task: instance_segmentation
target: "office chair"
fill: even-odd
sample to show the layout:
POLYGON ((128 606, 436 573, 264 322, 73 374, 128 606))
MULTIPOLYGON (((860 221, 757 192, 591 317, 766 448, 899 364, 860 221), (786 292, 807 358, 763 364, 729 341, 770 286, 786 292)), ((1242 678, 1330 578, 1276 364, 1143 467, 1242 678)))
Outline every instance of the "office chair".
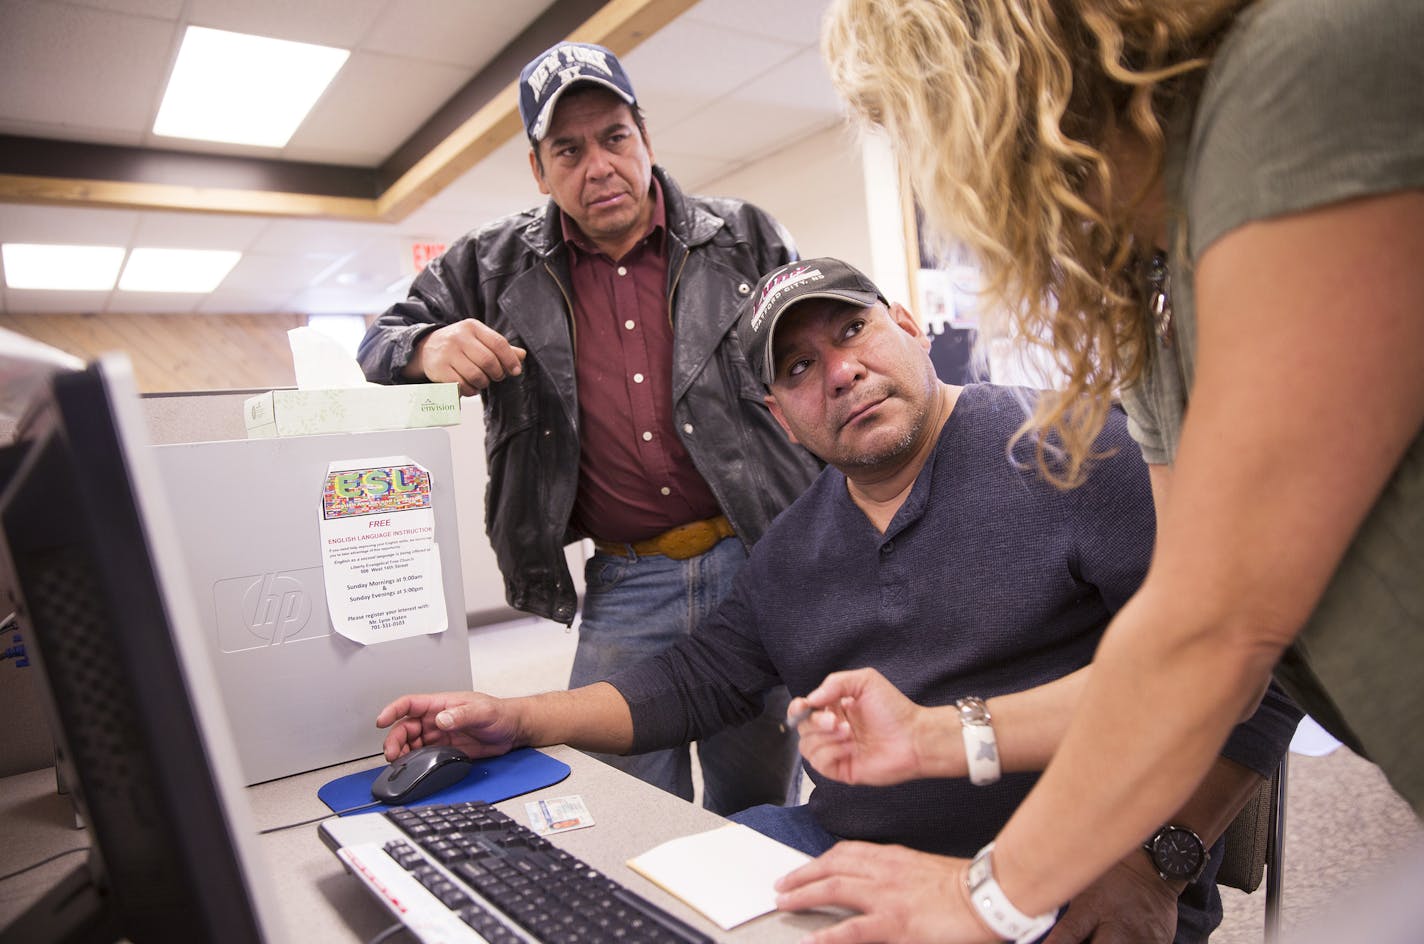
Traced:
POLYGON ((1259 887, 1265 872, 1266 890, 1264 932, 1264 944, 1278 944, 1281 928, 1280 924, 1288 758, 1287 752, 1269 781, 1264 783, 1229 826, 1224 836, 1224 851, 1216 882, 1251 894, 1259 887))

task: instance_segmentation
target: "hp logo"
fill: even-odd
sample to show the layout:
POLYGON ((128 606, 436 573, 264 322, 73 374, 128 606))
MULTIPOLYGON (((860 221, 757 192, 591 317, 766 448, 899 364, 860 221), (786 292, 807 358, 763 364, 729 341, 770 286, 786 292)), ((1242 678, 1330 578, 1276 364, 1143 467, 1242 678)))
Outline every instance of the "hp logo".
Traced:
POLYGON ((319 593, 323 588, 321 569, 273 572, 219 581, 214 587, 220 648, 227 653, 276 645, 329 635, 330 630, 324 618, 313 625, 313 600, 309 587, 314 585, 319 593))

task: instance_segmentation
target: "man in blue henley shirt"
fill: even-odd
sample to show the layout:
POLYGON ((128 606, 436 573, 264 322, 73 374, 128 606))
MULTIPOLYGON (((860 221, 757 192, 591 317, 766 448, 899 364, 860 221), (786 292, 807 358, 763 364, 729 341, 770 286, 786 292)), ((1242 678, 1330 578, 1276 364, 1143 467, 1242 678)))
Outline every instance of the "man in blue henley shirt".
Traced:
MULTIPOLYGON (((564 743, 587 750, 630 754, 680 744, 757 716, 764 692, 780 684, 803 696, 836 671, 870 666, 920 705, 943 706, 970 695, 988 701, 1002 754, 1002 776, 984 787, 971 784, 962 744, 944 743, 946 776, 886 786, 848 785, 807 770, 816 786, 802 807, 756 807, 733 817, 816 856, 843 838, 901 844, 922 851, 966 857, 991 840, 1032 785, 1065 723, 1082 674, 1109 619, 1139 587, 1150 557, 1155 528, 1147 471, 1118 414, 1108 423, 1097 446, 1105 456, 1080 488, 1061 491, 1037 477, 1025 442, 1007 453, 1030 393, 989 385, 950 386, 938 381, 928 355, 930 341, 908 310, 889 303, 866 277, 837 259, 792 262, 765 275, 742 309, 738 329, 745 354, 770 389, 765 401, 791 437, 829 464, 810 489, 775 520, 703 633, 600 682, 573 690, 505 700, 467 692, 403 696, 379 713, 388 759, 422 744, 449 743, 479 757, 522 746, 564 743), (1046 753, 1014 748, 1046 741, 1046 753)), ((1063 920, 1115 929, 1136 941, 1201 941, 1221 921, 1214 854, 1192 884, 1161 878, 1144 851, 1128 858, 1074 902, 1063 920)), ((1181 819, 1210 845, 1284 753, 1300 713, 1274 690, 1222 750, 1220 781, 1183 808, 1181 819)))

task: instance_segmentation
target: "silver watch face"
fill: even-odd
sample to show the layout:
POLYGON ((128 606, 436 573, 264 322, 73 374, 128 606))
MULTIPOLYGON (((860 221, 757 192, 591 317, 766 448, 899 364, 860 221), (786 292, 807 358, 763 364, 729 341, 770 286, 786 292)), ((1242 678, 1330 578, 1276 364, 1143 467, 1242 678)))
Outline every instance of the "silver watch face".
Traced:
POLYGON ((1198 875, 1205 860, 1205 850, 1201 839, 1192 831, 1183 827, 1167 826, 1158 832, 1151 844, 1151 855, 1155 866, 1164 878, 1191 880, 1198 875))

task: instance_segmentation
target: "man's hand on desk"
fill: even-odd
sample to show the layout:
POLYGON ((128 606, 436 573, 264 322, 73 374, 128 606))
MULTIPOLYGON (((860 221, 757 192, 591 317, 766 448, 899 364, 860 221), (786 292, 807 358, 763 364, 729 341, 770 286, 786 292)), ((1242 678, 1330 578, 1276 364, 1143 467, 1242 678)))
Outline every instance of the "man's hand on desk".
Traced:
POLYGON ((391 728, 384 741, 384 755, 391 762, 411 749, 432 744, 447 744, 460 749, 473 758, 497 756, 523 745, 517 699, 501 699, 473 692, 443 692, 402 696, 384 707, 376 718, 377 728, 391 728))
POLYGON ((1071 901, 1043 944, 1078 944, 1090 941, 1094 944, 1168 944, 1174 939, 1178 920, 1177 901, 1182 882, 1169 883, 1157 875, 1142 852, 1134 852, 1130 860, 1120 862, 1071 901))

